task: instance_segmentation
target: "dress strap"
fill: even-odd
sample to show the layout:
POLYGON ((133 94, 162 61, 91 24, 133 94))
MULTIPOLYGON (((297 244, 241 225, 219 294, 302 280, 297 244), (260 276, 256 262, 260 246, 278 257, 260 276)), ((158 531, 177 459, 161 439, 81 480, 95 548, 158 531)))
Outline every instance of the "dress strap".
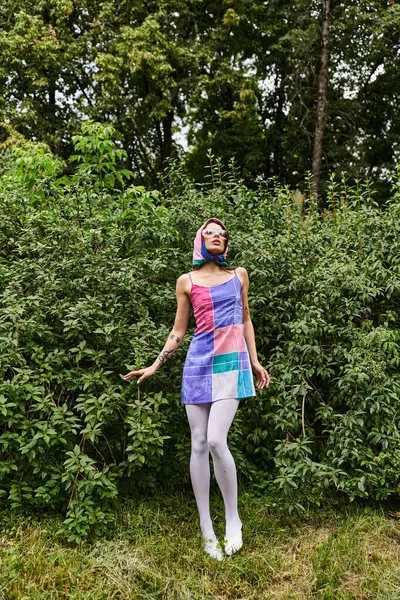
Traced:
POLYGON ((193 285, 193 283, 190 273, 188 273, 191 283, 192 287, 193 285))

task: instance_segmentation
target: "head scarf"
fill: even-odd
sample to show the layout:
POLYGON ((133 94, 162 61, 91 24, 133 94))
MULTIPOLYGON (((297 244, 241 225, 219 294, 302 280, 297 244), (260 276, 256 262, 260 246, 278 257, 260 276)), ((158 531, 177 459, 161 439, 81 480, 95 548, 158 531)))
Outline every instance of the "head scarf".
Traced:
POLYGON ((228 242, 225 247, 224 252, 217 255, 212 255, 207 251, 206 246, 204 239, 202 235, 202 231, 205 227, 210 221, 215 221, 219 223, 222 227, 225 227, 224 223, 221 220, 217 219, 210 218, 199 228, 196 234, 194 242, 193 260, 192 262, 193 266, 200 265, 209 261, 214 261, 218 264, 222 266, 229 266, 229 263, 225 260, 227 255, 228 247, 228 242))

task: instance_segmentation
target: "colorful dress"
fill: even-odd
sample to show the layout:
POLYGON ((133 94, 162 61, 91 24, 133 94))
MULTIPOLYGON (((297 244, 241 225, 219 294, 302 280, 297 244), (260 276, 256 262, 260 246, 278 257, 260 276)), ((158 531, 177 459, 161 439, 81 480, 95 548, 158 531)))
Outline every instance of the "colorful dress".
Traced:
POLYGON ((183 404, 197 404, 208 403, 227 398, 244 398, 256 395, 248 350, 244 335, 242 299, 242 285, 235 271, 233 278, 224 283, 209 287, 194 284, 189 274, 192 285, 190 295, 196 322, 196 328, 187 353, 182 376, 181 399, 183 404))

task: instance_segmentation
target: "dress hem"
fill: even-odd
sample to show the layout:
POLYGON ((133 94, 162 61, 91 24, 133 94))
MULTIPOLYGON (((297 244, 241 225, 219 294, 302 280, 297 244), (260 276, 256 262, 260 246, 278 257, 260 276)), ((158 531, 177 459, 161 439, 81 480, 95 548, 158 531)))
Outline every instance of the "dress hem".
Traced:
MULTIPOLYGON (((185 402, 181 400, 181 404, 184 405, 190 405, 207 404, 211 404, 218 401, 232 398, 234 396, 230 396, 228 397, 218 398, 214 400, 210 401, 208 400, 197 402, 185 402)), ((234 397, 239 400, 244 400, 250 398, 256 397, 256 394, 252 394, 254 395, 249 395, 241 397, 239 396, 234 397)))

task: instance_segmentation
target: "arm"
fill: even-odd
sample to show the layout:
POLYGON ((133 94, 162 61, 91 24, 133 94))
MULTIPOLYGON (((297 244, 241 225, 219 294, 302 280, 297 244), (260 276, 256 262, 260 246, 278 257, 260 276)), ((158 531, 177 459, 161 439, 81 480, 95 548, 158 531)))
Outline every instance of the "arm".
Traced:
POLYGON ((252 369, 257 378, 257 388, 260 389, 269 385, 270 379, 268 372, 262 367, 258 360, 256 346, 254 328, 251 320, 248 301, 249 280, 247 270, 244 268, 240 268, 241 279, 242 283, 243 322, 244 324, 244 335, 249 353, 252 369))
POLYGON ((187 328, 190 312, 190 299, 186 291, 186 275, 183 275, 177 279, 176 288, 177 308, 174 325, 169 335, 162 351, 152 365, 146 368, 128 373, 123 379, 128 382, 132 377, 139 375, 138 384, 144 379, 154 374, 176 351, 184 338, 187 328))
POLYGON ((177 279, 176 290, 177 308, 174 325, 170 333, 163 349, 155 361, 152 366, 156 370, 161 366, 175 353, 182 341, 186 333, 190 312, 190 300, 185 291, 186 276, 183 275, 177 279))

